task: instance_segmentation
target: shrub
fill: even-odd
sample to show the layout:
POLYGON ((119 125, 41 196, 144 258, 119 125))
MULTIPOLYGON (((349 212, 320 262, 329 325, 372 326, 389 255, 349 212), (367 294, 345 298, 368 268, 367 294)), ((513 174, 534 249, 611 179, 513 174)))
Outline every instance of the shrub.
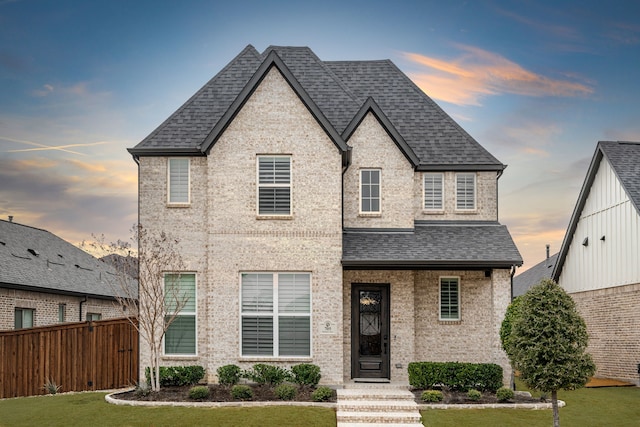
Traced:
POLYGON ((475 389, 471 389, 467 392, 467 396, 470 400, 474 401, 478 401, 480 400, 482 396, 481 392, 475 389))
POLYGON ((421 400, 425 402, 434 402, 432 403, 441 402, 443 399, 443 395, 441 391, 435 390, 425 390, 421 395, 421 400))
POLYGON ((231 364, 229 365, 222 366, 217 369, 218 380, 221 385, 233 385, 237 384, 241 376, 242 371, 239 366, 231 364))
POLYGON ((209 387, 207 386, 201 385, 203 386, 196 386, 192 387, 189 391, 189 398, 195 400, 202 400, 208 398, 210 393, 209 387))
POLYGON ((276 387, 274 391, 277 397, 283 400, 293 400, 295 397, 297 392, 296 387, 290 384, 281 384, 276 387))
POLYGON ((497 390, 496 395, 498 401, 501 402, 505 402, 514 398, 514 391, 510 388, 506 387, 502 387, 497 390))
POLYGON ((319 386, 311 395, 312 399, 317 402, 322 402, 327 401, 333 398, 334 394, 334 390, 328 387, 324 386, 319 386))
POLYGON ((148 396, 151 392, 152 390, 150 384, 150 383, 145 381, 140 383, 136 385, 134 392, 135 396, 140 397, 144 397, 148 396))
POLYGON ((320 367, 316 365, 312 364, 299 364, 291 367, 292 378, 294 382, 300 385, 304 385, 314 387, 319 383, 321 376, 320 371, 320 367))
POLYGON ((501 366, 494 364, 483 364, 448 362, 411 362, 408 367, 409 379, 410 384, 415 388, 424 389, 430 389, 437 385, 442 385, 457 391, 467 391, 473 388, 478 390, 495 392, 498 388, 502 386, 502 380, 503 372, 501 366))
POLYGON ((48 378, 45 383, 43 387, 44 390, 49 394, 50 394, 54 395, 58 393, 61 388, 62 387, 55 382, 55 381, 48 378))
POLYGON ((249 370, 244 373, 245 377, 259 384, 267 384, 273 386, 279 385, 291 377, 287 369, 272 365, 260 364, 255 364, 252 370, 249 370))
POLYGON ((240 400, 249 400, 253 398, 253 391, 249 386, 245 385, 234 385, 231 390, 232 397, 235 399, 240 400))
MULTIPOLYGON (((160 387, 167 386, 188 386, 196 384, 205 377, 205 369, 201 366, 196 365, 192 366, 184 366, 160 367, 159 370, 160 373, 159 378, 160 387)), ((145 370, 146 381, 150 384, 150 370, 148 366, 145 370)))

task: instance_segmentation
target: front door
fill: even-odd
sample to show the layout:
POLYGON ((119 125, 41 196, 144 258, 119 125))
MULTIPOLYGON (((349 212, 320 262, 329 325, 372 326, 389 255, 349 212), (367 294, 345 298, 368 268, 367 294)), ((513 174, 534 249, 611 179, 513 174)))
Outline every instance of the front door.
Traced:
POLYGON ((351 336, 352 344, 351 352, 352 356, 352 378, 390 378, 389 317, 390 306, 389 301, 389 284, 352 284, 351 336))

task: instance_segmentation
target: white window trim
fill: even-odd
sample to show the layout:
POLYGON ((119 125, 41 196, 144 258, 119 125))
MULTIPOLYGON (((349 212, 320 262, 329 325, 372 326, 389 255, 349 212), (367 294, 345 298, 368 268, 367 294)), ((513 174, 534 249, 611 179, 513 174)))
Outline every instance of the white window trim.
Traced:
POLYGON ((240 360, 268 360, 307 361, 313 359, 313 274, 309 271, 241 271, 238 277, 239 283, 239 322, 238 329, 239 345, 238 352, 240 360), (282 315, 283 317, 290 316, 297 317, 308 316, 310 328, 309 334, 310 346, 309 355, 298 355, 292 356, 288 355, 280 356, 279 351, 279 325, 276 319, 280 316, 278 304, 278 280, 275 278, 280 274, 309 274, 309 313, 287 313, 282 315), (244 355, 242 352, 242 322, 243 318, 242 303, 242 274, 270 274, 274 277, 272 291, 274 308, 272 312, 251 312, 246 315, 270 317, 274 319, 273 328, 273 355, 244 355))
POLYGON ((380 216, 382 212, 382 168, 363 168, 358 171, 359 177, 359 194, 358 205, 359 215, 364 216, 380 216), (379 197, 378 195, 379 203, 379 207, 378 211, 362 211, 362 172, 366 171, 379 171, 379 197))
POLYGON ((256 216, 259 218, 266 218, 289 219, 293 217, 293 160, 291 154, 258 154, 256 157, 256 216), (289 184, 260 184, 260 157, 289 157, 289 184), (289 188, 289 214, 284 214, 273 213, 263 214, 260 213, 260 189, 262 186, 271 187, 276 187, 289 188))
POLYGON ((477 182, 477 174, 472 172, 463 172, 459 173, 456 173, 454 178, 455 180, 455 210, 458 212, 468 213, 472 212, 476 212, 477 208, 478 195, 477 182), (473 204, 473 208, 458 208, 458 175, 471 175, 473 178, 473 185, 474 193, 473 204))
POLYGON ((191 159, 186 157, 187 163, 187 202, 171 202, 171 169, 170 164, 172 159, 186 159, 183 157, 169 157, 167 160, 167 181, 166 179, 167 187, 167 191, 166 200, 167 206, 176 207, 181 207, 190 206, 191 202, 191 159))
POLYGON ((438 305, 439 321, 446 322, 457 322, 461 321, 461 283, 460 276, 440 276, 438 279, 438 305), (457 300, 458 306, 458 315, 456 319, 446 318, 442 318, 442 279, 457 279, 458 289, 458 296, 457 300))
POLYGON ((191 358, 198 355, 198 318, 197 314, 198 308, 197 306, 198 300, 197 296, 198 292, 198 274, 194 271, 167 271, 163 273, 163 299, 164 297, 165 276, 171 274, 178 274, 182 275, 187 274, 194 274, 194 293, 195 305, 194 303, 195 311, 193 312, 186 312, 180 311, 177 315, 193 315, 195 319, 195 353, 192 354, 188 353, 165 353, 165 340, 166 332, 162 338, 162 356, 165 358, 174 358, 178 359, 183 358, 191 358))
POLYGON ((432 213, 443 213, 444 211, 446 195, 445 188, 445 180, 444 173, 440 172, 426 172, 423 174, 422 185, 423 183, 422 192, 422 198, 423 202, 422 204, 423 210, 432 213), (441 199, 442 206, 439 208, 430 208, 426 207, 426 185, 425 180, 428 175, 440 175, 441 184, 442 200, 441 199))

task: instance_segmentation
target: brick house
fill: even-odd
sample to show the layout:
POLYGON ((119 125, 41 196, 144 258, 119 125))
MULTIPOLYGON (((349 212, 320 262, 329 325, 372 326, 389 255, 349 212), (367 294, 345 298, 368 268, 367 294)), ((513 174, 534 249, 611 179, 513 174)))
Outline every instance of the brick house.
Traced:
POLYGON ((522 260, 505 226, 498 223, 497 186, 505 165, 489 154, 390 61, 322 61, 307 47, 268 47, 262 54, 249 45, 143 141, 129 151, 139 165, 139 221, 148 230, 167 231, 178 236, 188 267, 179 277, 194 303, 183 311, 165 337, 163 364, 202 364, 214 382, 217 367, 233 363, 245 368, 259 362, 288 366, 304 362, 320 365, 324 383, 338 385, 356 378, 407 382, 407 363, 420 360, 500 363, 509 379, 509 363, 500 346, 498 331, 510 297, 511 276, 522 260))
POLYGON ((10 221, 0 220, 0 330, 6 330, 49 325, 58 323, 117 318, 124 317, 122 310, 116 303, 115 273, 113 268, 48 231, 16 223, 10 217, 10 221))
POLYGON ((571 295, 586 323, 589 336, 589 346, 587 351, 591 353, 597 366, 596 376, 612 378, 639 384, 640 355, 640 142, 600 141, 597 146, 571 218, 553 273, 553 278, 571 295))

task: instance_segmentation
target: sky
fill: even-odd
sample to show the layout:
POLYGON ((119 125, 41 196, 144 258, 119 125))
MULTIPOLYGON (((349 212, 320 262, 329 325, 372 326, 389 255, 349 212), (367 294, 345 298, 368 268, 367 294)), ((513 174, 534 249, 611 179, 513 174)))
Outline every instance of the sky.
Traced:
POLYGON ((322 60, 390 59, 480 143, 508 167, 499 181, 499 221, 508 226, 525 262, 519 273, 545 259, 545 244, 550 244, 552 254, 558 251, 598 140, 640 140, 640 2, 630 0, 448 1, 348 1, 168 1, 0 0, 0 218, 45 229, 75 244, 102 234, 107 241, 128 240, 137 217, 137 166, 126 150, 141 141, 250 43, 261 52, 271 45, 309 46, 322 60))

